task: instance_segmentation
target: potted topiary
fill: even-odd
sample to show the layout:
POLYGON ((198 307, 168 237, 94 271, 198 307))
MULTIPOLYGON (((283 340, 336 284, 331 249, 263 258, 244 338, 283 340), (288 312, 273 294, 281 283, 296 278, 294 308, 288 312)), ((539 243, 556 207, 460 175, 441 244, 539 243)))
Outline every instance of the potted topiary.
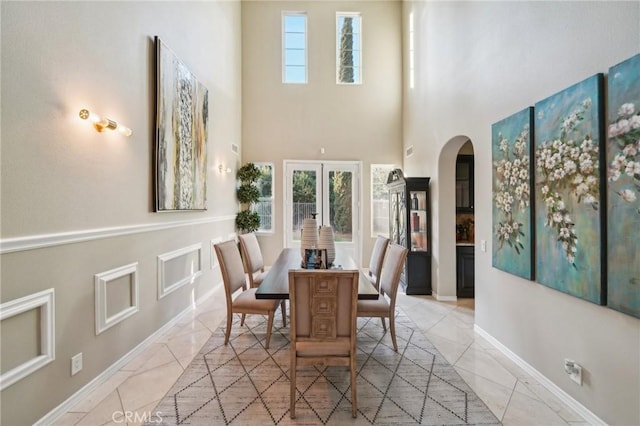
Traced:
POLYGON ((260 194, 259 190, 255 184, 261 174, 259 168, 252 163, 248 163, 238 169, 237 174, 237 178, 240 183, 237 189, 237 198, 242 206, 242 210, 237 214, 235 222, 238 230, 242 232, 252 232, 257 230, 260 226, 260 218, 259 213, 251 210, 252 204, 258 201, 260 194))

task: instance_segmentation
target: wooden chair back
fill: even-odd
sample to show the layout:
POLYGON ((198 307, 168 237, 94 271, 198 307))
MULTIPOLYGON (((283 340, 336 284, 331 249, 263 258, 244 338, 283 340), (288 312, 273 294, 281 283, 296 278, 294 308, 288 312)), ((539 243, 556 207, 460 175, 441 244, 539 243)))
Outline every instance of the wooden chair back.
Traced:
POLYGON ((291 379, 291 391, 290 400, 291 417, 295 419, 296 377, 297 365, 349 366, 351 374, 352 416, 357 416, 356 386, 356 354, 355 356, 358 287, 359 271, 317 270, 312 271, 300 270, 290 270, 289 274, 291 357, 290 375, 291 379))

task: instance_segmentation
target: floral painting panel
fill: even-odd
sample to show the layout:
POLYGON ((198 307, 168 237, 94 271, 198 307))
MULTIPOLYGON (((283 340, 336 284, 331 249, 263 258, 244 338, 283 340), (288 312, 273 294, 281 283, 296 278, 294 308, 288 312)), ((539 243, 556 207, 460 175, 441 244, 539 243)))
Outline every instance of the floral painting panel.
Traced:
POLYGON ((535 185, 536 281, 550 287, 597 304, 604 304, 606 296, 603 261, 604 180, 600 165, 604 160, 603 113, 603 74, 597 74, 535 104, 535 185))
POLYGON ((640 230, 640 54, 610 68, 608 79, 608 128, 607 161, 608 170, 607 213, 608 220, 607 231, 608 241, 607 304, 612 308, 630 315, 640 318, 640 241, 638 237, 640 230))
POLYGON ((531 191, 532 177, 531 158, 533 127, 533 108, 527 108, 492 125, 492 155, 493 165, 492 169, 493 195, 492 212, 493 224, 492 265, 496 268, 527 279, 532 279, 534 274, 533 255, 533 228, 531 191))
POLYGON ((166 45, 156 36, 157 56, 157 123, 156 172, 156 211, 206 210, 206 185, 208 102, 208 91, 166 45))

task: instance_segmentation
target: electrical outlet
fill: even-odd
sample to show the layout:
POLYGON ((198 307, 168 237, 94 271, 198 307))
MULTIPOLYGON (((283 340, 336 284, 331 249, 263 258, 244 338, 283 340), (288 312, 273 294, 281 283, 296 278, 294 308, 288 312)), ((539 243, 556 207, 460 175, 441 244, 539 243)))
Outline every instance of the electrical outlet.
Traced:
POLYGON ((71 374, 72 376, 76 374, 82 370, 83 366, 83 355, 82 353, 78 353, 71 358, 71 374))
POLYGON ((567 374, 569 375, 570 379, 582 387, 582 367, 574 361, 570 359, 564 359, 564 367, 567 374))

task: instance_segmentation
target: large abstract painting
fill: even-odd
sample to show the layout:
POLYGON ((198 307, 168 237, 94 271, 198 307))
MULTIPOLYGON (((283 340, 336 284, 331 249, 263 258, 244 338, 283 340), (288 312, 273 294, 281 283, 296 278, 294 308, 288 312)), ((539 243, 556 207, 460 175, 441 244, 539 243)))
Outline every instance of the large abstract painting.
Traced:
POLYGON ((531 190, 532 182, 532 166, 533 108, 527 108, 492 125, 493 193, 492 213, 493 223, 492 266, 521 277, 529 279, 533 279, 533 228, 531 190))
POLYGON ((610 68, 608 79, 608 142, 607 146, 608 188, 608 297, 607 304, 612 308, 640 318, 640 241, 638 237, 640 230, 640 54, 610 68))
POLYGON ((208 111, 208 91, 166 45, 156 36, 157 62, 157 110, 156 125, 157 129, 156 164, 156 211, 202 210, 206 209, 207 133, 208 111))
POLYGON ((536 281, 555 289, 598 304, 604 304, 606 297, 606 278, 603 265, 604 199, 604 176, 600 167, 604 160, 603 107, 603 74, 597 74, 535 104, 535 212, 536 246, 536 281))

